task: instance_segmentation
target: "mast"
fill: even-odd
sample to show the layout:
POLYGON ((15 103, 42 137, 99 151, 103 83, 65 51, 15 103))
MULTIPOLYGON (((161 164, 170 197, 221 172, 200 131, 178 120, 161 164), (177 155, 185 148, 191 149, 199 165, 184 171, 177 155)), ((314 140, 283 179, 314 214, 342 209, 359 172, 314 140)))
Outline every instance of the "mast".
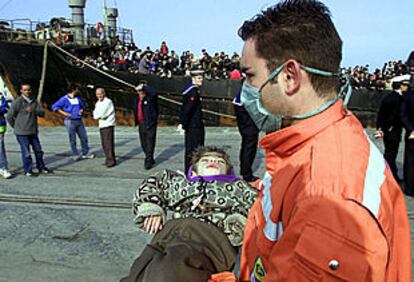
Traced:
POLYGON ((117 30, 117 25, 118 9, 116 8, 108 8, 106 4, 106 0, 103 0, 104 13, 104 17, 105 37, 106 41, 110 44, 112 43, 112 40, 116 38, 117 30))
POLYGON ((85 24, 84 19, 84 9, 86 4, 86 0, 69 0, 68 2, 69 6, 72 10, 72 23, 75 30, 75 36, 74 41, 76 44, 80 44, 83 45, 85 41, 84 36, 84 28, 85 24))

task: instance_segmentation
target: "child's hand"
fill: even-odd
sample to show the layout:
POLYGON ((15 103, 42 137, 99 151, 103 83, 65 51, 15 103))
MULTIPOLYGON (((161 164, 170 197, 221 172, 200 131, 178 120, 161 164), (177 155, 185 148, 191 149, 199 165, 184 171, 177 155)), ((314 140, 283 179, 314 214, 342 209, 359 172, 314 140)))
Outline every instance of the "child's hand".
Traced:
POLYGON ((150 234, 154 234, 160 230, 162 229, 162 216, 160 215, 152 215, 154 216, 149 216, 144 219, 144 230, 150 234))

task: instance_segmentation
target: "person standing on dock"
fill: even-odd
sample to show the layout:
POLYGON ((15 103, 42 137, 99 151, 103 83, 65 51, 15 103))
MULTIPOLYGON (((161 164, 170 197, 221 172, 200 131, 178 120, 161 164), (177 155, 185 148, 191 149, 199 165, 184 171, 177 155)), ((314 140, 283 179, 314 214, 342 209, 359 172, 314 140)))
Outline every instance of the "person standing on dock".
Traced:
POLYGON ((253 175, 252 166, 256 156, 259 134, 259 130, 254 122, 251 118, 241 102, 240 93, 233 99, 233 103, 236 117, 238 130, 240 134, 241 138, 241 144, 239 156, 240 166, 240 173, 245 181, 250 182, 257 181, 258 177, 253 175))
POLYGON ((156 141, 156 136, 158 116, 158 95, 155 89, 149 86, 145 83, 141 83, 135 88, 138 94, 135 100, 134 114, 135 124, 138 128, 140 143, 145 155, 144 166, 145 169, 151 169, 155 164, 154 156, 154 152, 156 141))
POLYGON ((205 132, 202 113, 202 107, 200 93, 200 88, 203 83, 203 70, 195 70, 191 71, 192 81, 183 92, 183 100, 180 115, 179 117, 180 123, 177 130, 181 133, 184 129, 185 135, 185 164, 184 169, 186 174, 191 164, 191 156, 198 146, 204 146, 205 136, 205 132))
POLYGON ((36 160, 36 165, 40 174, 47 174, 52 172, 45 165, 43 158, 43 153, 38 134, 38 124, 37 117, 45 117, 45 111, 32 96, 32 92, 31 85, 27 83, 22 83, 20 90, 21 95, 13 102, 7 115, 7 120, 13 129, 21 149, 21 155, 25 176, 37 176, 33 173, 32 166, 32 159, 30 151, 30 145, 34 152, 36 160))
POLYGON ((7 129, 7 124, 6 120, 5 115, 9 109, 9 105, 7 100, 2 92, 0 92, 0 174, 3 178, 7 179, 11 177, 12 176, 10 172, 8 170, 8 165, 6 152, 5 147, 5 133, 7 129))
POLYGON ((93 118, 98 120, 100 132, 101 142, 105 156, 105 161, 104 165, 109 168, 115 166, 116 164, 114 148, 114 139, 115 117, 115 109, 112 100, 107 97, 104 88, 97 88, 95 93, 98 100, 96 103, 95 108, 93 112, 93 118))
POLYGON ((89 154, 89 150, 87 133, 83 123, 82 118, 85 108, 83 101, 78 97, 79 91, 78 87, 72 83, 69 87, 68 94, 60 98, 57 102, 52 105, 52 109, 54 112, 58 112, 64 116, 64 122, 69 136, 69 140, 72 153, 72 158, 75 162, 81 159, 90 159, 95 157, 94 154, 89 154), (78 135, 81 143, 82 153, 83 154, 79 155, 76 144, 76 135, 78 135))
POLYGON ((404 162, 403 166, 404 172, 404 190, 405 194, 414 197, 414 75, 411 75, 410 82, 406 81, 404 82, 403 99, 401 106, 401 111, 400 116, 404 127, 406 132, 405 139, 404 162))
POLYGON ((378 112, 377 121, 377 130, 375 133, 375 138, 383 138, 384 146, 384 157, 390 167, 395 179, 400 183, 396 161, 401 140, 402 130, 402 124, 400 116, 400 109, 402 101, 402 96, 408 87, 404 85, 409 83, 409 75, 395 77, 391 80, 393 91, 385 96, 381 101, 380 107, 378 112))

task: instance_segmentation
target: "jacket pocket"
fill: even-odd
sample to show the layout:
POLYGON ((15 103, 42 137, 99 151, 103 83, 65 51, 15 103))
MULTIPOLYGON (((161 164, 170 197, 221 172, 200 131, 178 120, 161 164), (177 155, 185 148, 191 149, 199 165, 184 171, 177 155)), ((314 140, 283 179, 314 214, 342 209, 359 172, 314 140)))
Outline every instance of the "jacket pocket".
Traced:
POLYGON ((340 235, 325 227, 315 223, 310 223, 304 229, 294 249, 294 262, 289 274, 289 281, 365 281, 369 270, 368 257, 373 254, 360 244, 340 235))

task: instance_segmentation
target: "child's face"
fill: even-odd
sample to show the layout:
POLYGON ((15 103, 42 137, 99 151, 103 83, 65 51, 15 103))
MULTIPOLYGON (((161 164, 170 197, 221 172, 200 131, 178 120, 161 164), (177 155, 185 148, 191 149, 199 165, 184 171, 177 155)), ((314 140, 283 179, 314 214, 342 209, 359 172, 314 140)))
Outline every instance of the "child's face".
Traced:
POLYGON ((223 157, 216 153, 212 152, 213 153, 207 153, 203 155, 196 165, 197 167, 197 175, 202 176, 209 176, 223 174, 227 174, 227 166, 226 162, 223 157))

